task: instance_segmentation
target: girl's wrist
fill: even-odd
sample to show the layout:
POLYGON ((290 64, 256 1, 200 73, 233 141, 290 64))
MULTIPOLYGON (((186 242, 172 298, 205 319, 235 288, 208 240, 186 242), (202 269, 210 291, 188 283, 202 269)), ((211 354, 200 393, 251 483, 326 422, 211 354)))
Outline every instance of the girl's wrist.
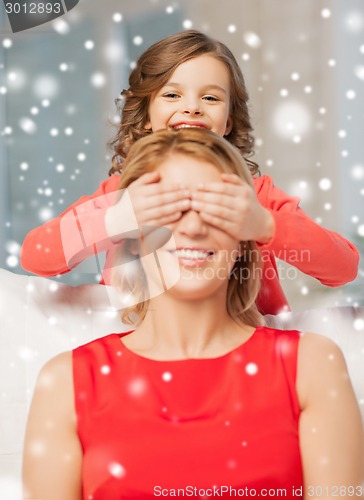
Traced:
POLYGON ((274 235, 275 229, 275 221, 270 211, 267 209, 263 207, 265 214, 264 216, 260 234, 256 241, 260 244, 269 244, 271 241, 274 235))
POLYGON ((120 219, 118 216, 118 204, 114 204, 116 205, 111 206, 106 210, 105 215, 105 220, 104 218, 106 232, 108 236, 113 242, 117 242, 121 240, 120 229, 120 219))

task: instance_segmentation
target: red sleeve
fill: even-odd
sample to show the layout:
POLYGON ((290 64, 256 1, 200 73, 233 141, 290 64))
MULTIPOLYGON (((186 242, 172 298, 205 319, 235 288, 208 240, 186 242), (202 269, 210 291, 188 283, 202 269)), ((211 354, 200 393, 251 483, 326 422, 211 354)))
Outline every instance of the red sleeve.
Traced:
POLYGON ((258 199, 263 206, 270 210, 275 222, 275 233, 272 239, 268 244, 260 245, 261 250, 271 253, 276 257, 296 267, 305 273, 319 280, 322 284, 333 287, 342 285, 355 279, 358 271, 359 254, 354 245, 337 233, 326 229, 317 224, 302 211, 299 206, 299 198, 289 196, 274 185, 272 179, 265 175, 254 180, 255 187, 258 199))
POLYGON ((67 273, 85 259, 113 245, 107 235, 104 223, 105 211, 113 202, 118 189, 119 175, 114 175, 101 183, 96 192, 89 196, 83 196, 60 215, 41 226, 34 229, 27 234, 23 243, 21 251, 21 265, 25 270, 41 276, 47 277, 67 273))

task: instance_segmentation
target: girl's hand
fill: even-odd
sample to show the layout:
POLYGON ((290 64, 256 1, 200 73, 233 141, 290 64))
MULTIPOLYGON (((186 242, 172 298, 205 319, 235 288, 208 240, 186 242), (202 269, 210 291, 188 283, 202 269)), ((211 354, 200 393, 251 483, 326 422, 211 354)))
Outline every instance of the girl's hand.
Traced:
POLYGON ((150 172, 143 175, 132 183, 129 186, 116 204, 108 209, 105 219, 105 223, 108 234, 115 237, 118 235, 127 238, 136 238, 140 235, 139 231, 130 231, 130 224, 123 224, 123 221, 136 219, 139 228, 143 227, 159 227, 164 226, 176 221, 181 217, 183 212, 191 208, 190 192, 183 186, 179 184, 170 184, 160 183, 160 174, 157 172, 150 172))
POLYGON ((245 241, 252 240, 263 244, 269 242, 273 236, 274 232, 274 220, 269 211, 260 204, 256 196, 254 189, 244 182, 235 174, 222 174, 222 182, 208 183, 198 186, 197 190, 192 194, 191 208, 199 212, 202 219, 208 223, 224 231, 240 241, 245 241))

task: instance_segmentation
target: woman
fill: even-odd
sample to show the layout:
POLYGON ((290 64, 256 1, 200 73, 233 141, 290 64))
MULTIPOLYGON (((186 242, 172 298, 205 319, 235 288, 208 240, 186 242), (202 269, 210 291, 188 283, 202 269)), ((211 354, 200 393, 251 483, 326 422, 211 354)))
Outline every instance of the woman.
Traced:
MULTIPOLYGON (((363 437, 360 416, 341 352, 333 342, 317 335, 271 329, 264 326, 255 305, 261 271, 259 255, 253 242, 239 242, 234 227, 217 227, 212 219, 203 215, 195 198, 197 186, 215 187, 228 178, 231 187, 226 196, 236 197, 237 188, 253 189, 251 177, 238 152, 219 136, 202 129, 185 129, 178 131, 159 131, 136 142, 128 156, 120 187, 124 189, 146 172, 157 171, 162 183, 181 182, 189 193, 191 204, 178 220, 166 226, 169 232, 151 228, 141 231, 140 241, 128 240, 120 247, 113 271, 119 288, 130 303, 122 318, 136 324, 136 330, 124 335, 112 334, 54 358, 43 369, 39 377, 30 413, 25 443, 24 474, 26 498, 59 499, 125 499, 185 496, 197 497, 222 496, 233 498, 238 496, 345 497, 360 496, 363 476, 363 437), (126 265, 134 272, 124 273, 126 265)), ((217 194, 206 196, 203 203, 215 203, 217 194)))

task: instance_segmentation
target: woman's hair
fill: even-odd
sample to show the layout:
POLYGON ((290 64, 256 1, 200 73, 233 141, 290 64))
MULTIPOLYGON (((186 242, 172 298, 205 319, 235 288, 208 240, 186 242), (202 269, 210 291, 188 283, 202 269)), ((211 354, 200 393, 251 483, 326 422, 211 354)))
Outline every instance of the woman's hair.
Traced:
MULTIPOLYGON (((202 129, 161 130, 147 136, 136 142, 131 148, 126 159, 120 182, 120 189, 125 189, 135 180, 145 173, 153 171, 158 164, 165 161, 172 155, 179 155, 188 156, 212 164, 221 172, 236 174, 253 188, 251 176, 249 171, 237 149, 222 138, 212 132, 202 129)), ((260 253, 255 243, 250 241, 240 243, 240 256, 236 261, 229 278, 226 300, 226 306, 228 313, 235 321, 256 326, 262 322, 261 317, 255 305, 255 301, 259 291, 262 268, 260 253)), ((139 321, 144 318, 148 307, 147 290, 147 281, 139 259, 130 254, 130 240, 126 240, 118 249, 113 267, 113 285, 121 291, 122 296, 131 296, 139 302, 134 306, 125 309, 122 315, 122 320, 130 324, 137 322, 131 319, 137 317, 139 321), (127 261, 128 265, 122 265, 123 272, 119 272, 118 265, 127 261)))
POLYGON ((130 147, 134 142, 150 133, 145 127, 149 120, 148 111, 151 96, 165 85, 178 66, 192 58, 208 54, 225 64, 230 76, 230 111, 233 123, 232 130, 225 138, 239 149, 241 153, 245 158, 252 175, 259 173, 259 168, 257 164, 247 158, 253 154, 254 141, 248 107, 248 96, 243 75, 235 58, 230 50, 223 44, 196 30, 187 30, 168 37, 156 43, 147 49, 139 58, 136 65, 129 77, 129 89, 122 91, 120 101, 122 105, 121 121, 116 137, 110 142, 115 151, 112 161, 112 167, 109 172, 109 175, 124 168, 124 160, 130 147))

